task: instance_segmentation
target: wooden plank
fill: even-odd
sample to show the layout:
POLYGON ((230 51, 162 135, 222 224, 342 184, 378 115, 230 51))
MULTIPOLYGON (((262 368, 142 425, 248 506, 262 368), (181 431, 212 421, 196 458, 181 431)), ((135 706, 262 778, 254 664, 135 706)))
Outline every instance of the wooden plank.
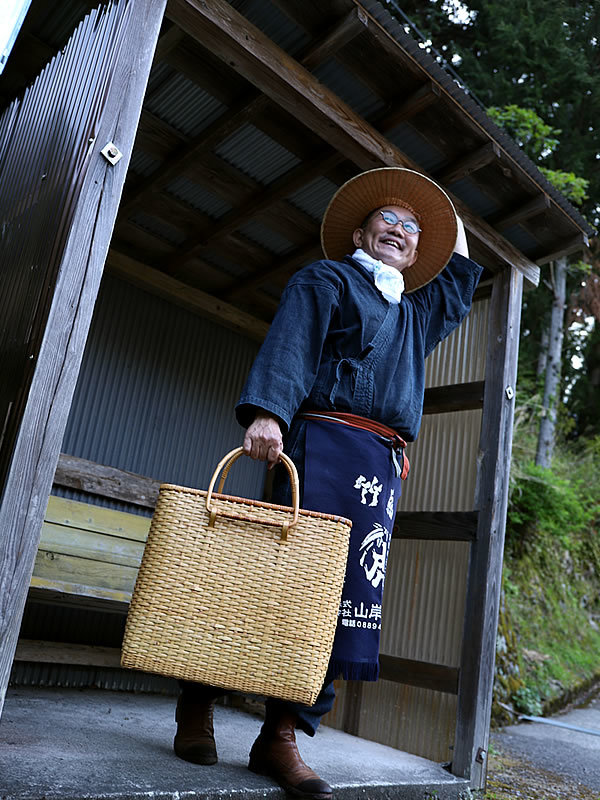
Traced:
POLYGON ((458 694, 459 669, 454 667, 380 654, 379 658, 380 666, 380 679, 400 683, 443 693, 458 694))
POLYGON ((431 81, 427 81, 423 86, 416 91, 405 100, 395 110, 378 121, 376 127, 383 131, 389 131, 421 112, 440 99, 441 95, 441 89, 438 85, 431 81))
POLYGON ((470 779, 474 788, 484 788, 485 781, 494 670, 494 664, 509 479, 520 320, 523 281, 520 273, 514 268, 495 275, 490 311, 484 402, 479 452, 480 456, 474 505, 479 512, 477 536, 471 546, 461 664, 456 734, 452 770, 454 774, 470 779))
POLYGON ((535 257, 536 264, 543 265, 556 260, 559 258, 576 253, 583 253, 589 246, 589 239, 585 233, 582 233, 554 245, 552 250, 548 251, 535 257))
POLYGON ((466 155, 440 171, 435 173, 435 178, 437 182, 443 185, 449 185, 456 182, 489 164, 493 161, 501 158, 501 152, 499 147, 493 142, 488 142, 478 149, 466 155))
POLYGON ((131 600, 131 591, 125 591, 86 585, 34 575, 31 579, 29 594, 33 599, 53 602, 62 605, 81 607, 82 603, 87 607, 94 608, 104 611, 125 612, 131 600))
POLYGON ((53 495, 49 498, 45 516, 45 520, 54 524, 91 531, 120 538, 126 538, 145 543, 151 519, 140 515, 123 512, 88 503, 62 498, 53 495))
POLYGON ((111 536, 92 531, 44 522, 42 528, 39 548, 45 551, 110 563, 139 568, 144 550, 144 543, 127 538, 111 536))
POLYGON ((501 217, 490 221, 494 228, 500 231, 522 222, 547 210, 551 206, 550 199, 544 192, 534 197, 511 212, 501 217))
POLYGON ((33 576, 52 582, 56 585, 60 583, 84 587, 85 594, 97 598, 97 588, 131 595, 135 584, 138 570, 134 567, 97 561, 91 559, 66 555, 55 551, 39 549, 35 561, 33 576))
MULTIPOLYGON (((130 0, 119 34, 104 44, 103 62, 111 67, 111 76, 95 118, 92 143, 87 143, 88 167, 81 175, 72 199, 74 209, 55 286, 49 288, 51 299, 42 344, 35 356, 35 364, 27 404, 22 415, 9 469, 2 491, 0 510, 0 595, 6 600, 0 609, 0 714, 2 709, 37 549, 44 514, 76 383, 131 152, 154 51, 163 17, 165 0, 130 0), (124 156, 114 167, 99 152, 109 140, 115 142, 124 156)), ((93 70, 88 75, 91 88, 100 75, 93 70)), ((110 12, 115 13, 124 7, 119 5, 110 12)))
POLYGON ((111 647, 95 646, 26 639, 19 639, 15 655, 15 661, 90 666, 109 668, 120 668, 120 649, 111 647))
POLYGON ((344 17, 334 25, 308 54, 301 60, 304 67, 311 71, 330 57, 364 31, 368 25, 368 17, 360 7, 356 6, 344 17))
MULTIPOLYGON (((157 500, 160 482, 151 478, 69 455, 60 454, 53 484, 135 504, 143 507, 154 509, 157 500)), ((49 500, 49 511, 55 500, 52 496, 49 500)))
POLYGON ((404 512, 398 511, 395 518, 392 536, 395 539, 413 539, 437 541, 474 541, 477 532, 478 512, 404 512))
POLYGON ((192 312, 200 315, 259 341, 263 340, 269 328, 268 324, 209 294, 189 286, 168 275, 141 263, 130 257, 111 248, 107 261, 109 271, 133 284, 162 297, 192 312))
POLYGON ((476 381, 467 383, 426 388, 424 398, 423 414, 430 414, 445 413, 459 411, 481 409, 483 404, 484 381, 476 381))
MULTIPOLYGON (((189 35, 232 67, 283 108, 362 169, 384 166, 403 166, 421 171, 417 165, 315 78, 296 61, 223 0, 214 0, 209 4, 194 0, 170 0, 166 14, 189 35)), ((452 198, 469 232, 501 257, 506 264, 513 264, 533 282, 539 281, 539 268, 471 211, 457 198, 452 198)))

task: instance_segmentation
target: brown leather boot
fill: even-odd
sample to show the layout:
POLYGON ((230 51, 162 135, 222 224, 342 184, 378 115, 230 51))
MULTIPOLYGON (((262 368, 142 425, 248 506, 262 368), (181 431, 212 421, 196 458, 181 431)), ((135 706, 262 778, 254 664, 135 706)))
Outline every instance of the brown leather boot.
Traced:
POLYGON ((296 717, 290 714, 281 713, 276 719, 271 720, 267 717, 260 734, 252 746, 248 768, 255 773, 271 777, 287 792, 293 796, 310 800, 331 800, 332 788, 303 762, 298 751, 295 738, 296 717))
POLYGON ((213 718, 214 702, 222 693, 213 687, 192 684, 188 689, 185 685, 178 699, 175 717, 177 724, 177 730, 174 740, 174 751, 179 758, 196 764, 209 765, 217 763, 218 759, 214 737, 213 718))

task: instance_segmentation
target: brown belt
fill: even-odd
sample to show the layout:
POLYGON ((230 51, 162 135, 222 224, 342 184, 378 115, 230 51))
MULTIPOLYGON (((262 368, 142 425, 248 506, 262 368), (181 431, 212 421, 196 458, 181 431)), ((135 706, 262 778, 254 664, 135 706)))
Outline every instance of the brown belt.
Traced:
POLYGON ((321 411, 307 411, 301 413, 299 416, 306 419, 321 419, 339 423, 378 434, 389 441, 395 451, 402 450, 402 456, 401 479, 405 480, 408 475, 410 468, 410 464, 404 451, 407 445, 404 439, 394 430, 383 424, 364 417, 347 412, 321 411))

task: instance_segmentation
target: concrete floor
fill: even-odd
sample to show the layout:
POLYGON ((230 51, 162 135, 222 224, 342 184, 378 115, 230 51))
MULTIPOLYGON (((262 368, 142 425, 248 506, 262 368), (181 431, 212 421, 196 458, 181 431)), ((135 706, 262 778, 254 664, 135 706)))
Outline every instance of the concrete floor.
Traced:
MULTIPOLYGON (((220 763, 208 768, 189 764, 173 756, 172 743, 175 727, 173 698, 97 690, 23 688, 9 690, 0 722, 0 799, 7 800, 140 800, 145 797, 154 800, 227 800, 231 798, 285 798, 284 792, 268 778, 255 775, 246 769, 249 749, 260 728, 260 718, 231 708, 217 707, 215 726, 220 763)), ((436 763, 323 726, 313 739, 298 733, 299 748, 305 761, 333 786, 335 800, 405 800, 457 800, 468 797, 467 783, 452 776, 436 763)))

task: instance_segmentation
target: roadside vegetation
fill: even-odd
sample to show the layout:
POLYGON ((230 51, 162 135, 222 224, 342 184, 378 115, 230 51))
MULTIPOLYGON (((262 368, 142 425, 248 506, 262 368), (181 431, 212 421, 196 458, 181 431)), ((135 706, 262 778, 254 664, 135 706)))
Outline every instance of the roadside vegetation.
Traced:
POLYGON ((533 413, 528 421, 521 420, 521 429, 517 427, 514 447, 497 649, 493 716, 496 724, 514 722, 517 714, 541 715, 559 707, 600 677, 600 472, 600 437, 561 444, 555 449, 552 470, 536 466, 531 455, 536 446, 535 417, 533 413))

